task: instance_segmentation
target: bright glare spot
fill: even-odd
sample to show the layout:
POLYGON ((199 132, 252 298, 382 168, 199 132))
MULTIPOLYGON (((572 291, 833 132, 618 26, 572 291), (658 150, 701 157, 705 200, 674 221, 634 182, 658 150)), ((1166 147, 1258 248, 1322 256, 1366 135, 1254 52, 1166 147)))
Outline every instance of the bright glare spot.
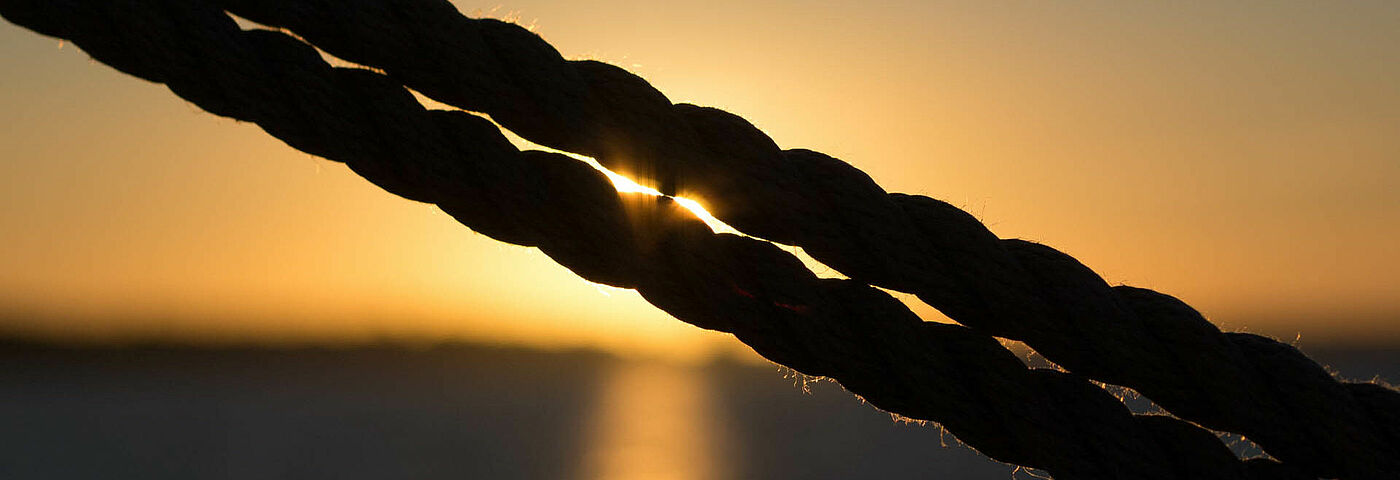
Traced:
MULTIPOLYGON (((656 196, 662 196, 661 192, 653 188, 642 185, 626 177, 611 171, 592 158, 567 152, 549 149, 551 151, 575 158, 588 164, 606 175, 612 183, 617 191, 624 193, 641 193, 656 196)), ((694 200, 682 197, 673 197, 675 201, 692 212, 716 233, 740 234, 740 232, 710 214, 701 204, 694 200)))
MULTIPOLYGON (((552 148, 534 143, 515 134, 487 116, 481 116, 492 123, 519 149, 534 149, 564 155, 583 162, 605 174, 619 193, 641 193, 656 196, 662 196, 661 192, 653 188, 642 185, 603 166, 593 158, 552 148)), ((715 233, 744 234, 716 218, 695 200, 682 197, 672 197, 680 204, 691 211, 715 233)), ((452 107, 432 100, 417 92, 410 90, 413 95, 427 108, 451 109, 452 107)), ((494 14, 496 8, 487 13, 494 14)))
POLYGON ((697 202, 693 200, 681 197, 674 197, 677 202, 691 211, 716 233, 721 233, 740 234, 740 232, 713 216, 697 202))
POLYGON ((639 184, 628 178, 615 173, 600 165, 597 161, 592 158, 574 155, 570 156, 585 162, 604 173, 609 179, 617 190, 624 193, 641 193, 658 196, 663 195, 658 190, 639 184))

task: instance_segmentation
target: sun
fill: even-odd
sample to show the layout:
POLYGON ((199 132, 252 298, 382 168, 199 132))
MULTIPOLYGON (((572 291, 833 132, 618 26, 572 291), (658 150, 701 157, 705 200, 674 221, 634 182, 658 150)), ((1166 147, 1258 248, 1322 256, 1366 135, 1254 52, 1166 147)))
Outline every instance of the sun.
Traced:
MULTIPOLYGON (((656 196, 664 196, 661 192, 654 188, 643 185, 627 177, 612 171, 603 166, 593 158, 585 156, 543 147, 534 146, 539 149, 568 156, 585 163, 605 174, 619 193, 639 193, 656 196)), ((695 200, 675 195, 672 199, 693 213, 700 219, 715 233, 741 234, 738 230, 718 219, 705 209, 702 204, 695 200)))

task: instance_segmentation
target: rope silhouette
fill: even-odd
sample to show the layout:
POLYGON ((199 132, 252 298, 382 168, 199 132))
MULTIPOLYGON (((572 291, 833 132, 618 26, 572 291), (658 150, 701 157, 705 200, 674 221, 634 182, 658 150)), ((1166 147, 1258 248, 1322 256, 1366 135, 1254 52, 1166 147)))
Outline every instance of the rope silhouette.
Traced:
POLYGON ((1173 413, 1216 429, 1244 433, 1274 454, 1323 477, 1377 469, 1362 452, 1397 452, 1395 438, 1366 428, 1372 421, 1356 398, 1383 395, 1370 384, 1341 385, 1295 350, 1260 336, 1221 333, 1185 304, 1155 292, 1127 287, 1112 288, 1074 259, 1046 247, 1013 240, 1001 242, 972 217, 942 202, 922 197, 887 195, 864 174, 844 163, 807 150, 780 152, 771 140, 741 119, 716 110, 673 105, 645 82, 615 67, 591 62, 567 62, 536 37, 508 24, 469 21, 444 2, 349 2, 223 0, 228 10, 259 22, 289 28, 339 57, 385 69, 395 78, 441 102, 488 113, 506 127, 539 144, 592 156, 612 170, 660 180, 661 191, 703 198, 712 214, 750 235, 799 246, 828 265, 856 280, 914 294, 959 322, 997 336, 1022 340, 1052 361, 1096 380, 1133 387, 1173 413), (1283 374, 1269 377, 1254 371, 1281 369, 1283 374))
POLYGON ((997 460, 1045 469, 1059 478, 1392 478, 1400 469, 1400 394, 1375 384, 1338 382, 1294 348, 1260 336, 1222 333, 1187 305, 1167 295, 1130 287, 1111 287, 1072 257, 1032 242, 997 239, 970 215, 931 198, 886 193, 860 170, 814 151, 778 149, 771 139, 736 116, 710 108, 673 104, 639 77, 605 63, 567 61, 539 37, 506 22, 467 19, 442 0, 325 1, 183 0, 0 0, 0 16, 38 32, 71 40, 96 59, 129 74, 160 83, 209 112, 255 123, 296 149, 348 164, 354 171, 394 194, 437 205, 470 228, 502 241, 536 247, 589 281, 638 290, 647 300, 685 322, 732 333, 765 357, 807 374, 830 377, 883 410, 940 423, 966 443, 997 460), (498 123, 536 143, 587 155, 633 178, 655 179, 663 192, 700 198, 717 217, 753 236, 798 245, 853 280, 819 280, 794 257, 769 243, 733 235, 717 235, 665 197, 617 193, 598 171, 562 155, 514 149, 491 123, 464 112, 425 110, 402 86, 457 107, 488 113, 498 123), (1245 434, 1280 460, 1237 460, 1210 432, 1174 417, 1133 414, 1089 379, 1135 388, 1178 417, 1210 428, 1245 434), (223 10, 292 32, 336 56, 387 72, 329 67, 307 43, 282 33, 239 30, 223 10), (866 284, 912 293, 970 328, 922 322, 892 297, 866 284), (1027 368, 991 336, 1022 340, 1072 373, 1027 368))

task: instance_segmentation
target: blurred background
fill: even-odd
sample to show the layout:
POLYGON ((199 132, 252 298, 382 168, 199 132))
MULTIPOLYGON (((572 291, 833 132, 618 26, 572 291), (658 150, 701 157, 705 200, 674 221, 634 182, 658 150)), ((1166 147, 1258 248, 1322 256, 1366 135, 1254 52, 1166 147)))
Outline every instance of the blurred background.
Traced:
MULTIPOLYGON (((71 46, 0 21, 0 337, 6 338, 0 382, 0 454, 0 475, 8 478, 354 476, 546 478, 811 478, 886 477, 1006 478, 1013 470, 960 447, 944 448, 937 427, 899 424, 828 383, 809 384, 757 359, 734 339, 676 322, 628 291, 586 283, 533 249, 504 245, 475 234, 432 207, 387 195, 337 164, 294 151, 250 125, 206 114, 157 85, 117 73, 71 46)), ((1290 341, 1349 378, 1400 380, 1400 134, 1400 5, 1387 1, 1124 4, 1117 2, 651 2, 607 0, 596 2, 454 2, 466 14, 511 19, 530 26, 569 58, 606 60, 644 76, 673 100, 720 107, 746 117, 784 147, 821 150, 863 169, 890 191, 930 195, 973 212, 1000 236, 1033 239, 1072 254, 1109 280, 1176 294, 1223 328, 1266 334, 1290 341)), ((906 295, 910 307, 930 322, 947 320, 906 295)))
MULTIPOLYGON (((629 480, 814 479, 1033 479, 1033 473, 985 458, 933 425, 906 424, 865 404, 829 381, 805 379, 781 368, 722 357, 701 365, 654 359, 622 358, 595 350, 542 350, 459 343, 428 345, 388 344, 310 348, 146 346, 68 348, 8 341, 0 352, 0 479, 138 478, 143 479, 447 478, 629 480)), ((1343 349, 1309 352, 1344 374, 1400 382, 1397 351, 1343 349)), ((1243 456, 1258 456, 1261 451, 1234 435, 1222 439, 1243 456)), ((1140 412, 1150 408, 1140 398, 1128 403, 1140 412)))

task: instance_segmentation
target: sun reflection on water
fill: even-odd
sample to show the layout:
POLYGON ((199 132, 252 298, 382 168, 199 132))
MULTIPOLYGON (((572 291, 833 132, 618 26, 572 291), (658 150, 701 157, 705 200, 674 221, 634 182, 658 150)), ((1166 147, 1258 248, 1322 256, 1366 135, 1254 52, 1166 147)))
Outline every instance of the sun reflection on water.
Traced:
POLYGON ((713 419, 717 418, 709 401, 709 388, 703 375, 691 369, 648 362, 623 362, 616 367, 604 383, 591 423, 584 462, 582 478, 588 480, 715 480, 724 477, 717 449, 720 439, 713 419))

